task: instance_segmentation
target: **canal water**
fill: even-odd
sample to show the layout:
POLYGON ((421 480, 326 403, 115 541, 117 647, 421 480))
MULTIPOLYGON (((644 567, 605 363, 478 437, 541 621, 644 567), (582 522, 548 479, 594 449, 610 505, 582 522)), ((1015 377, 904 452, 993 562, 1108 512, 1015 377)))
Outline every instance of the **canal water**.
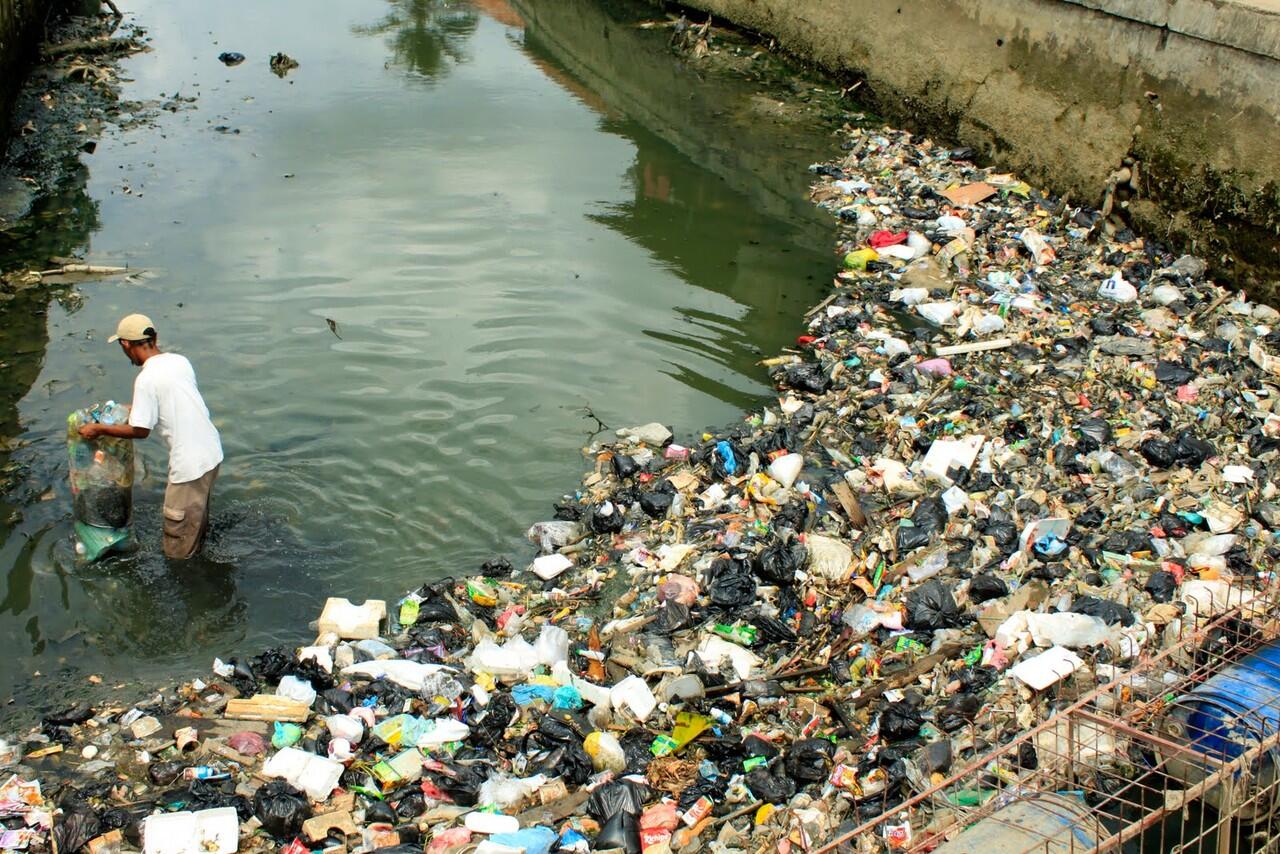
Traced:
POLYGON ((0 344, 9 407, 0 420, 20 484, 0 501, 0 695, 10 714, 30 714, 121 684, 148 686, 206 670, 213 658, 303 642, 325 596, 393 596, 426 580, 471 572, 495 554, 529 560, 522 532, 579 482, 594 415, 612 427, 661 420, 686 438, 733 419, 770 392, 757 360, 787 344, 833 272, 830 229, 805 201, 806 164, 829 152, 827 129, 781 126, 736 107, 761 100, 733 81, 708 79, 669 54, 666 30, 636 28, 634 20, 556 21, 569 0, 454 2, 423 0, 233 0, 200 4, 134 0, 128 8, 149 29, 154 49, 125 63, 125 98, 157 104, 194 96, 192 107, 159 111, 151 126, 108 133, 70 188, 37 208, 38 224, 1 243, 0 268, 72 252, 145 271, 133 281, 84 284, 76 298, 46 302, 28 295, 7 306, 0 344), (64 431, 67 412, 96 400, 128 400, 135 371, 107 339, 119 316, 138 310, 154 318, 164 347, 189 356, 226 448, 206 554, 171 566, 157 552, 166 455, 157 439, 142 443, 135 507, 139 552, 92 566, 76 566, 72 549, 64 431), (269 73, 267 57, 281 50, 301 64, 283 80, 269 73), (223 50, 248 57, 238 68, 218 63, 223 50))

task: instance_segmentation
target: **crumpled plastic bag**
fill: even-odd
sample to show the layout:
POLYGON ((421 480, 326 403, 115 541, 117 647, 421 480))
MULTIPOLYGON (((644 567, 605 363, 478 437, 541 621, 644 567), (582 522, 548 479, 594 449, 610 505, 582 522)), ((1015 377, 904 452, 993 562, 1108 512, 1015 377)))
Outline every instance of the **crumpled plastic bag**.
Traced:
POLYGON ((984 573, 975 576, 969 581, 968 593, 970 600, 978 604, 1007 595, 1009 591, 1007 583, 994 574, 984 573))
POLYGON ((1135 619, 1131 611, 1118 603, 1088 595, 1080 595, 1074 600, 1069 611, 1075 613, 1097 617, 1109 625, 1119 624, 1126 627, 1132 625, 1135 619))
POLYGON ((963 625, 962 614, 949 588, 937 579, 931 579, 920 586, 912 589, 906 598, 907 614, 907 626, 914 629, 935 630, 963 625))
POLYGON ((778 585, 790 585, 794 583, 796 572, 803 569, 808 557, 808 552, 804 545, 797 542, 786 544, 780 541, 765 548, 757 557, 755 568, 758 576, 768 583, 778 585))
POLYGON ((305 793, 285 781, 271 781, 262 785, 253 796, 253 813, 259 820, 265 830, 275 838, 285 840, 291 839, 301 831, 302 823, 312 816, 312 810, 305 793))
POLYGON ((835 746, 831 741, 824 739, 800 739, 792 743, 784 760, 784 767, 788 776, 801 785, 808 783, 821 781, 827 777, 833 764, 835 750, 835 746))
POLYGON ((909 703, 904 701, 889 703, 881 713, 879 721, 879 735, 888 742, 896 742, 905 740, 915 737, 923 724, 923 718, 919 708, 909 703))
POLYGON ((831 388, 832 380, 820 364, 809 363, 787 365, 782 377, 784 385, 791 388, 815 394, 823 394, 831 388))
POLYGON ((755 797, 759 800, 775 804, 787 802, 795 793, 796 786, 791 780, 773 775, 767 767, 756 767, 746 774, 745 783, 755 797))
POLYGON ((749 558, 745 557, 716 558, 708 571, 709 582, 706 588, 713 604, 725 608, 740 608, 750 605, 755 601, 756 585, 749 558))
POLYGON ((900 554, 905 554, 928 544, 944 531, 949 516, 944 502, 940 497, 935 496, 922 500, 918 503, 910 518, 911 524, 899 526, 896 532, 896 545, 900 554))

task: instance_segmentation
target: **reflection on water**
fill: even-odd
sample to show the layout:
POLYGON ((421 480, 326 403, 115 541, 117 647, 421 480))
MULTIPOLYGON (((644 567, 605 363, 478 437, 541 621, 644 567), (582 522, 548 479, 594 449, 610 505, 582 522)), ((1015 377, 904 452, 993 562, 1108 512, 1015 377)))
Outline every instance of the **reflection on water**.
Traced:
MULTIPOLYGON (((86 690, 84 675, 142 683, 206 669, 211 658, 302 642, 326 595, 391 597, 432 577, 465 574, 496 553, 527 559, 522 531, 580 478, 580 448, 594 427, 579 411, 587 404, 612 426, 660 419, 686 436, 733 418, 768 391, 756 361, 789 341, 797 318, 830 274, 829 234, 803 201, 807 164, 826 144, 821 135, 783 142, 735 127, 730 153, 723 119, 696 101, 675 114, 661 105, 672 84, 663 41, 609 40, 628 47, 585 72, 559 42, 598 38, 529 25, 503 0, 475 2, 288 0, 194 5, 140 0, 136 14, 150 25, 157 50, 130 60, 130 98, 149 99, 178 85, 201 94, 198 111, 165 116, 157 133, 130 132, 103 140, 79 200, 60 203, 72 214, 4 246, 0 267, 87 247, 93 259, 147 270, 136 283, 86 285, 81 308, 33 299, 5 330, 2 359, 27 372, 10 386, 22 401, 8 424, 23 485, 0 500, 0 644, 14 653, 0 666, 0 693, 40 707, 86 690), (215 494, 211 543, 199 561, 170 565, 159 553, 159 512, 166 462, 157 441, 142 442, 134 499, 139 551, 90 568, 72 561, 63 427, 66 413, 90 401, 127 398, 135 371, 104 339, 120 315, 137 309, 157 320, 162 345, 190 356, 228 454, 215 494), (286 82, 269 75, 264 58, 281 49, 301 62, 286 82), (231 48, 252 58, 233 70, 218 65, 215 55, 231 48)), ((732 104, 733 93, 715 90, 701 96, 732 104)))
POLYGON ((467 43, 479 24, 480 14, 472 5, 446 0, 391 0, 391 9, 382 20, 371 26, 358 26, 352 29, 358 34, 387 36, 394 63, 431 80, 446 74, 451 64, 467 61, 467 43))

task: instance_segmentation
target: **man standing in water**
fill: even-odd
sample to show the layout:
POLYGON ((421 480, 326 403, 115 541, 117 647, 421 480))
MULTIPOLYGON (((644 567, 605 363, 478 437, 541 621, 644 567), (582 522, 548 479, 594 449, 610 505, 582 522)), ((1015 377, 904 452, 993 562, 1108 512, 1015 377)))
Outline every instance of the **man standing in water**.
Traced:
POLYGON ((195 374, 189 360, 178 354, 161 352, 157 345, 157 331, 149 318, 138 313, 123 317, 110 341, 117 341, 132 364, 141 368, 135 381, 129 424, 111 425, 92 423, 81 426, 78 433, 88 440, 104 435, 128 439, 145 439, 156 428, 169 448, 169 474, 163 507, 163 551, 168 558, 185 559, 192 557, 200 547, 207 531, 210 496, 223 456, 220 438, 197 386, 195 374))

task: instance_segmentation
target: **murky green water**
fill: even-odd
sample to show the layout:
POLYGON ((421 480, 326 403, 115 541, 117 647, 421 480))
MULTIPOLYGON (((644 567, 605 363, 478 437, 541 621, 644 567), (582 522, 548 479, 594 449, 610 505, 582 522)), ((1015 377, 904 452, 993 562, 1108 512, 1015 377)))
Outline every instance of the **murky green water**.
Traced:
POLYGON ((646 62, 664 63, 671 79, 645 80, 645 63, 583 45, 584 64, 571 59, 574 32, 539 31, 502 2, 280 0, 186 5, 137 0, 129 8, 151 29, 156 50, 128 61, 127 98, 198 95, 197 109, 161 115, 154 128, 111 133, 88 161, 88 181, 11 251, 37 258, 87 245, 90 259, 150 270, 139 284, 87 284, 77 310, 27 297, 4 308, 5 384, 31 389, 0 424, 21 443, 11 458, 29 474, 0 510, 0 696, 37 708, 66 701, 92 672, 111 685, 206 671, 212 657, 309 640, 308 627, 325 595, 392 597, 425 579, 468 572, 496 553, 528 559, 521 532, 580 478, 589 406, 611 426, 661 419, 686 435, 729 420, 768 391, 755 361, 789 342, 832 271, 829 232, 803 199, 806 163, 823 153, 827 137, 779 130, 687 103, 694 86, 708 102, 732 104, 730 94, 698 79, 662 51, 665 36, 654 32, 646 62), (215 496, 213 536, 204 559, 170 567, 158 554, 158 519, 165 467, 159 441, 144 442, 135 505, 142 552, 131 558, 77 568, 71 550, 63 425, 67 412, 92 400, 129 398, 134 370, 106 339, 120 314, 150 313, 166 346, 190 356, 228 452, 215 496), (284 50, 302 65, 282 81, 269 74, 267 56, 284 50), (226 49, 247 54, 244 65, 225 69, 215 58, 226 49))

